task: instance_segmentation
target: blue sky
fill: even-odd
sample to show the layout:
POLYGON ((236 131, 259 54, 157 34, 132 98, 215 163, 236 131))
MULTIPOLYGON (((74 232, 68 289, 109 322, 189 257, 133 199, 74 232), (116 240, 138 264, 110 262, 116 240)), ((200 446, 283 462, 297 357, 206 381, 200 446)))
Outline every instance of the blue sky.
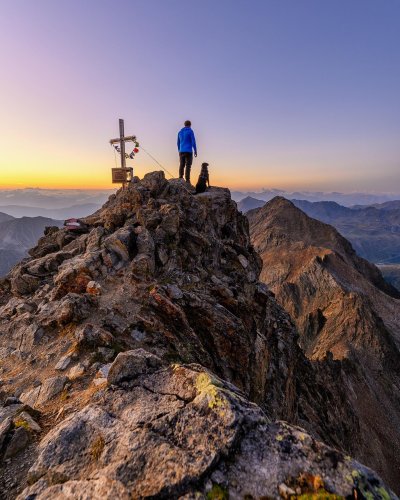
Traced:
MULTIPOLYGON (((45 187, 108 187, 114 158, 107 140, 117 134, 117 118, 125 117, 127 133, 136 133, 143 145, 172 173, 177 173, 176 134, 184 119, 192 119, 199 146, 199 157, 194 167, 195 175, 201 161, 209 161, 213 182, 235 188, 255 188, 312 189, 351 191, 400 191, 400 97, 400 2, 396 0, 190 0, 68 0, 14 0, 3 5, 0 26, 1 57, 0 63, 4 77, 0 83, 1 114, 0 123, 0 187, 34 185, 45 187)), ((134 164, 139 175, 156 167, 142 151, 134 164)))

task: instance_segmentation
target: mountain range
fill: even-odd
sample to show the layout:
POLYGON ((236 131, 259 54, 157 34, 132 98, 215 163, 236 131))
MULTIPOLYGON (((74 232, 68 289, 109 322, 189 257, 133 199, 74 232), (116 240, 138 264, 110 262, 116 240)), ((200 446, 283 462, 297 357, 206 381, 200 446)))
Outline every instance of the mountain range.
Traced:
POLYGON ((11 268, 15 264, 28 255, 28 250, 37 243, 38 239, 42 236, 44 231, 47 226, 56 226, 61 227, 63 222, 43 217, 29 217, 15 218, 7 214, 0 213, 0 276, 4 276, 11 268))
POLYGON ((293 192, 277 189, 266 189, 256 192, 252 192, 232 191, 232 197, 237 203, 247 198, 251 198, 265 202, 270 200, 277 196, 281 196, 290 199, 295 199, 313 202, 328 201, 333 201, 344 206, 349 207, 357 205, 368 206, 376 204, 381 204, 400 199, 400 193, 386 193, 381 194, 365 193, 347 193, 333 192, 291 191, 293 192))
POLYGON ((0 211, 15 217, 36 217, 41 216, 61 220, 74 217, 83 217, 97 210, 115 190, 105 190, 63 189, 59 190, 53 189, 26 188, 24 189, 18 189, 0 190, 0 211))
POLYGON ((293 200, 294 204, 310 216, 332 225, 344 236, 351 241, 352 245, 359 254, 370 261, 382 264, 400 263, 400 214, 399 201, 394 201, 383 205, 370 206, 351 209, 339 205, 333 202, 325 202, 311 203, 299 200, 293 200))
POLYGON ((93 203, 87 203, 85 204, 75 205, 58 208, 46 208, 30 206, 10 205, 6 205, 0 206, 0 210, 4 211, 7 214, 17 218, 24 217, 44 217, 61 220, 64 220, 68 218, 77 218, 84 217, 92 213, 101 207, 101 204, 93 203))
POLYGON ((78 235, 53 226, 0 283, 0 492, 4 499, 95 499, 170 498, 175 499, 346 498, 395 499, 400 486, 396 468, 399 462, 398 292, 384 281, 378 269, 357 255, 350 244, 332 227, 310 218, 288 201, 279 197, 248 219, 237 209, 228 189, 214 187, 195 196, 182 179, 166 180, 163 172, 152 172, 112 195, 100 209, 84 219, 88 232, 78 235))
POLYGON ((103 204, 110 195, 115 192, 115 189, 102 190, 80 189, 52 189, 26 188, 24 189, 0 189, 0 208, 6 205, 15 205, 29 207, 46 208, 51 209, 56 208, 60 208, 90 203, 99 204, 103 204))
MULTIPOLYGON (((79 214, 44 213, 29 212, 33 208, 39 208, 51 210, 61 209, 79 206, 92 205, 94 211, 104 203, 111 194, 115 193, 115 189, 100 190, 92 189, 52 189, 27 188, 23 189, 0 189, 0 211, 16 216, 45 216, 62 219, 69 217, 84 216, 83 212, 79 214), (18 213, 10 213, 3 207, 10 207, 9 210, 19 210, 18 213), (27 211, 22 211, 24 206, 27 211)), ((233 200, 239 202, 245 198, 250 197, 264 201, 268 201, 276 196, 282 196, 289 199, 298 199, 312 202, 319 201, 334 201, 344 206, 365 205, 381 204, 393 200, 400 199, 400 194, 386 193, 381 194, 365 193, 354 193, 298 191, 287 191, 279 189, 266 189, 256 192, 249 192, 232 190, 231 195, 233 200)))
MULTIPOLYGON (((393 201, 371 206, 344 207, 332 201, 314 202, 292 199, 292 203, 310 216, 324 222, 332 225, 344 236, 350 241, 359 255, 377 264, 400 264, 400 201, 393 201)), ((238 204, 238 208, 244 213, 255 208, 262 207, 265 203, 261 200, 247 198, 238 204)))

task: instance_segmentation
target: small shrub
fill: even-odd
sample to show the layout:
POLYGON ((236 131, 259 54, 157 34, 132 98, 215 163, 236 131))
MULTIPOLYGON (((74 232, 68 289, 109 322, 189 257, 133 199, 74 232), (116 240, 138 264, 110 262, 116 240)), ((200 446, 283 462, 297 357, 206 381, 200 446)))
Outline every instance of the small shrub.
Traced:
POLYGON ((91 446, 90 453, 94 460, 98 460, 100 457, 103 451, 105 445, 105 441, 103 435, 99 435, 93 442, 91 446))
POLYGON ((211 490, 207 493, 206 498, 208 500, 228 500, 229 496, 227 490, 217 484, 214 484, 211 490))
POLYGON ((60 397, 60 401, 65 401, 69 398, 69 394, 67 389, 66 388, 61 392, 60 397))

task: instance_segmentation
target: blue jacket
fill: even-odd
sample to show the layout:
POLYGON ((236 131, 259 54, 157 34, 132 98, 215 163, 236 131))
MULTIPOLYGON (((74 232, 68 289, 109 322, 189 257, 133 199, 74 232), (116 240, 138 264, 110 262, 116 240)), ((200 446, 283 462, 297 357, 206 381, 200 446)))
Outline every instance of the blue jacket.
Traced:
POLYGON ((187 152, 192 153, 192 149, 196 155, 197 154, 197 150, 195 138, 193 130, 189 127, 184 127, 179 131, 177 141, 178 150, 181 154, 181 152, 187 152))

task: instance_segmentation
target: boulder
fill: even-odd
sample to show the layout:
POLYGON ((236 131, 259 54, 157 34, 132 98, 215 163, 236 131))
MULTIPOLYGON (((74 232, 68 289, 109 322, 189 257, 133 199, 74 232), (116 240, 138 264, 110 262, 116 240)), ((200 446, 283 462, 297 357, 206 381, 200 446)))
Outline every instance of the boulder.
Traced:
POLYGON ((168 185, 168 181, 165 179, 165 175, 163 171, 158 171, 156 172, 151 172, 146 174, 143 179, 141 183, 145 188, 149 190, 152 196, 156 197, 161 195, 168 185))
POLYGON ((12 418, 9 416, 0 421, 0 452, 1 452, 5 439, 9 431, 11 430, 12 426, 12 418))
POLYGON ((57 376, 46 379, 44 383, 39 387, 40 391, 36 404, 38 406, 45 403, 63 391, 64 387, 68 380, 66 376, 57 376))
POLYGON ((90 294, 90 295, 94 295, 96 296, 101 295, 101 290, 102 292, 101 285, 97 282, 92 280, 87 284, 86 288, 86 292, 90 294))
POLYGON ((23 411, 17 415, 14 419, 14 425, 21 425, 21 424, 25 427, 34 432, 41 432, 41 428, 39 425, 27 411, 23 411))
POLYGON ((71 322, 78 322, 88 317, 90 314, 93 303, 91 298, 88 295, 84 296, 74 293, 69 293, 59 302, 58 310, 57 321, 59 325, 64 325, 71 322))
POLYGON ((243 268, 245 269, 249 266, 249 262, 248 261, 244 255, 240 254, 239 256, 238 254, 238 259, 243 268))
POLYGON ((134 257, 129 267, 133 274, 145 278, 151 276, 153 273, 155 264, 154 257, 147 254, 139 254, 134 257))
POLYGON ((23 426, 16 428, 7 447, 4 455, 4 459, 10 458, 16 455, 21 451, 27 447, 30 441, 30 434, 28 430, 23 426))
POLYGON ((112 365, 113 364, 109 363, 101 366, 100 367, 98 370, 97 375, 100 378, 107 378, 111 367, 112 365))
POLYGON ((41 386, 38 386, 22 393, 19 397, 20 400, 24 403, 32 407, 34 407, 35 406, 39 396, 41 390, 41 386))
POLYGON ((4 422, 9 416, 12 420, 22 412, 26 412, 35 417, 36 418, 40 416, 40 412, 34 409, 28 404, 24 404, 20 402, 18 403, 14 403, 0 408, 0 422, 4 422))
POLYGON ((65 385, 68 380, 66 376, 57 376, 46 379, 43 384, 24 393, 20 395, 20 399, 25 403, 33 407, 39 406, 45 403, 57 395, 63 390, 65 385))
POLYGON ((75 293, 80 294, 86 292, 86 288, 89 282, 93 279, 92 275, 96 267, 97 260, 94 255, 88 254, 81 255, 78 255, 64 263, 59 267, 57 275, 54 278, 54 283, 56 286, 53 293, 55 299, 60 299, 68 293, 75 293))
POLYGON ((110 385, 114 384, 115 385, 121 384, 122 382, 132 380, 141 375, 151 373, 160 368, 163 364, 160 358, 142 349, 137 349, 117 354, 118 355, 110 367, 108 373, 107 380, 110 385))
POLYGON ((55 367, 56 370, 63 371, 68 367, 72 360, 72 357, 69 355, 65 355, 60 358, 55 367))
POLYGON ((166 290, 168 297, 174 300, 178 300, 183 298, 183 293, 181 289, 176 285, 170 284, 172 285, 167 285, 166 290))
POLYGON ((18 295, 27 295, 35 291, 40 285, 40 280, 37 278, 22 271, 19 273, 12 274, 10 278, 11 282, 11 290, 13 294, 18 295))
POLYGON ((97 351, 102 357, 105 361, 110 361, 114 358, 115 354, 115 350, 110 348, 104 347, 98 347, 97 351))
POLYGON ((101 377, 93 379, 93 384, 98 387, 101 386, 105 386, 107 383, 107 378, 101 377))
POLYGON ((125 390, 118 388, 102 391, 98 401, 73 414, 46 435, 39 445, 39 455, 29 472, 28 482, 30 486, 20 495, 19 500, 35 495, 36 500, 55 498, 68 498, 69 493, 88 499, 101 490, 102 498, 113 498, 117 495, 135 494, 135 498, 280 498, 280 494, 295 491, 299 498, 375 498, 396 499, 395 495, 389 490, 376 474, 350 458, 316 440, 300 428, 281 422, 271 423, 259 407, 247 401, 239 390, 196 365, 175 366, 139 376, 134 387, 125 390))
POLYGON ((106 330, 94 325, 90 323, 81 326, 76 329, 74 336, 79 345, 90 347, 108 346, 112 344, 114 340, 114 336, 106 330))
POLYGON ((68 373, 68 377, 70 380, 74 380, 83 376, 85 372, 85 367, 80 363, 77 364, 70 369, 68 373))
POLYGON ((104 240, 104 246, 108 251, 109 253, 113 254, 116 258, 115 264, 119 263, 125 263, 129 261, 133 256, 135 249, 135 243, 136 237, 133 228, 130 226, 124 226, 116 231, 110 236, 104 240))

